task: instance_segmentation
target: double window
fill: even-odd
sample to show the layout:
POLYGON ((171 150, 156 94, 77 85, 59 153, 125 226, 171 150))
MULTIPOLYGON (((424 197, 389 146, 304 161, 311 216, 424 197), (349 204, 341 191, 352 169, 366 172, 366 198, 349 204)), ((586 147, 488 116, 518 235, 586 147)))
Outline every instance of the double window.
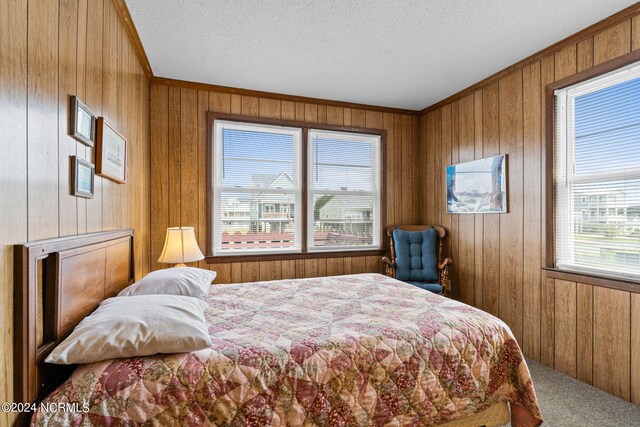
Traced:
POLYGON ((210 256, 367 250, 380 248, 381 235, 381 135, 375 132, 366 133, 332 129, 309 128, 286 123, 276 125, 216 118, 212 126, 212 146, 210 162, 211 189, 210 256))
POLYGON ((555 176, 556 208, 556 267, 623 278, 640 278, 640 65, 634 65, 555 91, 556 113, 556 172, 555 176))

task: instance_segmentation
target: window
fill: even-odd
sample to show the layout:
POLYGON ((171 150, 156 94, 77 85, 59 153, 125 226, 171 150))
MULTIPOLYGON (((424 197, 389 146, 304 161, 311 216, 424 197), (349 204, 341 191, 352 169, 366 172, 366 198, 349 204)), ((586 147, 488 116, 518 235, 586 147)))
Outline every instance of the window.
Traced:
POLYGON ((380 249, 381 236, 381 135, 356 133, 331 129, 309 129, 303 126, 290 126, 293 122, 280 125, 270 125, 215 118, 212 127, 212 146, 210 162, 211 190, 211 228, 209 255, 217 256, 234 255, 250 255, 380 249))
POLYGON ((301 170, 301 129, 215 120, 214 126, 213 163, 214 167, 213 192, 214 219, 213 224, 213 254, 280 252, 299 252, 301 248, 301 221, 293 215, 302 201, 301 170), (291 213, 279 212, 275 206, 288 206, 291 213))
POLYGON ((555 91, 556 105, 556 267, 618 277, 640 279, 640 64, 629 66, 578 84, 555 91))
POLYGON ((309 143, 308 186, 308 234, 309 250, 331 250, 362 247, 380 247, 380 235, 379 216, 380 208, 380 175, 379 170, 380 136, 318 130, 310 130, 308 138, 309 143))

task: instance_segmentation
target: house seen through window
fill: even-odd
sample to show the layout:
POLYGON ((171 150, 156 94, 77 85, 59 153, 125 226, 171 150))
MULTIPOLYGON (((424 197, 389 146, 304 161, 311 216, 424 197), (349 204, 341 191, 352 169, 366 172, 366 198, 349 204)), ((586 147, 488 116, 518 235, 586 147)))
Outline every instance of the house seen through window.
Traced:
POLYGON ((219 120, 215 120, 213 135, 213 255, 276 253, 296 253, 312 251, 332 251, 380 248, 380 136, 219 120))
POLYGON ((618 277, 640 278, 640 66, 636 64, 555 92, 556 104, 556 267, 561 268, 618 277))

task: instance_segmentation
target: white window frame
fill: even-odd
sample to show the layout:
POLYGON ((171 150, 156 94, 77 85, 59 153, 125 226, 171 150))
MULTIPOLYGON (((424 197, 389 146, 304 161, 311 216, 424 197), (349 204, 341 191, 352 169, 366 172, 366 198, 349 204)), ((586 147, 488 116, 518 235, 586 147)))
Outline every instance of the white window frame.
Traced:
POLYGON ((381 248, 381 181, 382 177, 381 162, 381 136, 377 134, 370 134, 309 128, 307 132, 307 228, 307 252, 353 252, 369 250, 376 250, 381 248), (372 170, 373 176, 372 191, 351 191, 314 189, 312 184, 313 168, 313 141, 314 135, 342 138, 347 137, 354 140, 360 140, 372 143, 372 170), (372 213, 373 218, 372 229, 372 245, 334 246, 313 246, 314 222, 313 201, 316 194, 373 196, 372 213))
POLYGON ((575 231, 570 220, 573 216, 574 211, 573 200, 573 184, 605 182, 640 178, 640 166, 633 170, 605 172, 575 175, 575 98, 640 77, 640 63, 636 62, 610 72, 576 84, 554 91, 554 95, 556 107, 556 171, 554 179, 556 210, 556 221, 555 264, 556 268, 626 279, 640 279, 640 274, 622 272, 577 264, 575 260, 575 231), (566 241, 558 236, 567 236, 566 241))
POLYGON ((292 135, 294 142, 294 181, 292 190, 272 189, 260 189, 259 192, 276 194, 293 193, 296 214, 301 211, 302 197, 302 128, 215 119, 213 124, 212 141, 213 146, 211 164, 214 165, 212 185, 213 197, 213 228, 208 232, 212 233, 213 251, 213 256, 233 256, 302 253, 302 218, 295 217, 294 247, 277 249, 268 248, 262 249, 222 249, 222 192, 245 193, 255 193, 256 189, 231 186, 223 186, 222 181, 223 177, 222 135, 223 129, 230 129, 250 131, 274 131, 278 133, 292 135))

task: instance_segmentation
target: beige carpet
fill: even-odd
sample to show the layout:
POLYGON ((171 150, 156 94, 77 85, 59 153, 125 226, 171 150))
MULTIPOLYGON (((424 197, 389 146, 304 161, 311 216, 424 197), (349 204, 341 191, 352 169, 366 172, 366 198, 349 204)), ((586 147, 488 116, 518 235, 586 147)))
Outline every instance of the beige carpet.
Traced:
POLYGON ((552 427, 556 426, 597 427, 640 426, 640 407, 628 402, 574 379, 534 361, 527 359, 528 364, 534 383, 542 414, 545 420, 543 426, 552 427))

